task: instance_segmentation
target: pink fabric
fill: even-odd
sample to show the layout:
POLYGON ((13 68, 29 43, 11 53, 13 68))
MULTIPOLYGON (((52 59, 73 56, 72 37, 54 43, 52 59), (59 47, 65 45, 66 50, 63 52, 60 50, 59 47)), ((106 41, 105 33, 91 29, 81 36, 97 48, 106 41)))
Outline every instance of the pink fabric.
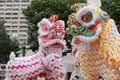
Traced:
POLYGON ((21 80, 21 79, 30 80, 37 80, 37 77, 43 77, 48 79, 49 80, 58 80, 58 78, 63 78, 65 76, 65 72, 62 60, 60 56, 56 53, 52 54, 54 53, 49 53, 49 48, 51 49, 55 48, 56 49, 62 49, 65 42, 63 39, 64 35, 64 22, 61 20, 57 20, 57 16, 53 15, 55 16, 53 16, 48 19, 44 19, 48 21, 40 21, 39 25, 38 25, 40 29, 38 29, 43 31, 41 33, 45 34, 44 33, 44 31, 46 35, 41 35, 43 36, 39 35, 38 40, 41 43, 39 43, 41 47, 39 47, 39 51, 35 54, 31 56, 27 57, 15 58, 13 58, 8 62, 7 67, 6 79, 4 80, 16 80, 20 79, 21 80), (45 25, 49 23, 43 23, 46 22, 50 22, 52 25, 52 27, 47 26, 45 25), (50 45, 47 45, 43 47, 44 43, 45 45, 46 43, 50 43, 50 45), (46 34, 46 31, 50 33, 46 34), (49 28, 49 29, 46 28, 50 27, 49 28), (55 40, 56 42, 54 42, 55 40), (57 44, 55 43, 57 42, 57 44), (59 42, 60 41, 62 42, 59 42))
POLYGON ((7 69, 8 71, 7 70, 7 74, 12 80, 16 79, 15 80, 24 78, 28 80, 35 80, 37 76, 38 78, 38 76, 41 77, 45 77, 49 79, 47 80, 59 80, 56 78, 52 78, 49 76, 53 75, 51 76, 56 76, 60 78, 64 77, 65 75, 64 68, 61 57, 59 55, 55 54, 51 54, 49 55, 48 55, 42 59, 39 59, 44 56, 35 57, 37 56, 37 55, 30 59, 31 60, 26 60, 30 62, 27 62, 27 64, 23 63, 26 62, 25 60, 19 60, 21 61, 14 59, 11 61, 9 61, 7 65, 8 65, 7 69), (22 63, 18 65, 13 64, 16 63, 18 62, 22 63), (30 71, 26 72, 26 70, 29 70, 27 69, 31 69, 30 71), (21 71, 23 71, 23 72, 21 75, 21 71), (39 66, 39 68, 35 67, 38 66, 39 66), (37 61, 40 60, 39 62, 37 61), (28 63, 31 62, 33 63, 28 63), (31 70, 34 69, 36 70, 31 70))
POLYGON ((72 56, 73 54, 75 57, 76 52, 77 54, 78 48, 73 48, 72 52, 72 56))

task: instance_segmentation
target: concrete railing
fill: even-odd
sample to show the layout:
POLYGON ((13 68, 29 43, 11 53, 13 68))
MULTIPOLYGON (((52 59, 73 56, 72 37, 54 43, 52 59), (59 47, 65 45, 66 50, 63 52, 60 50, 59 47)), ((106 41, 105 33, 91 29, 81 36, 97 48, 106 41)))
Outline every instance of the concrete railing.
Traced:
POLYGON ((0 80, 4 80, 6 72, 6 64, 0 64, 0 80))
POLYGON ((68 55, 63 57, 63 61, 65 68, 66 72, 66 76, 64 80, 69 80, 70 77, 74 67, 74 56, 72 56, 69 52, 68 55))

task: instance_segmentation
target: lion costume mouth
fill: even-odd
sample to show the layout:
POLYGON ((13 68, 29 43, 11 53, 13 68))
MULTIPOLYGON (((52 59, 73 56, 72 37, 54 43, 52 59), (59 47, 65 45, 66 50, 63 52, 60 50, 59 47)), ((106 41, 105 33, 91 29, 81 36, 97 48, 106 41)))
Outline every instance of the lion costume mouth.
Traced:
POLYGON ((97 31, 97 28, 101 25, 101 21, 100 20, 96 20, 95 22, 96 23, 87 28, 88 31, 85 33, 81 34, 81 35, 89 37, 91 37, 95 35, 97 31))
POLYGON ((50 47, 55 48, 62 48, 63 46, 59 43, 53 43, 55 44, 50 45, 50 47))
POLYGON ((101 26, 102 22, 99 20, 97 20, 93 23, 95 24, 89 25, 91 27, 86 27, 82 26, 75 28, 77 29, 72 29, 70 34, 73 35, 72 45, 78 45, 78 47, 81 42, 86 43, 94 42, 94 41, 98 39, 100 34, 102 31, 102 24, 101 26))
POLYGON ((59 48, 65 48, 66 46, 66 41, 62 39, 48 39, 48 41, 45 37, 45 39, 41 37, 37 37, 40 38, 39 41, 40 44, 44 47, 59 48))
POLYGON ((98 39, 100 34, 102 31, 102 26, 98 26, 94 34, 94 35, 87 37, 89 36, 78 35, 73 37, 72 44, 73 45, 79 46, 80 42, 87 43, 93 42, 98 39))

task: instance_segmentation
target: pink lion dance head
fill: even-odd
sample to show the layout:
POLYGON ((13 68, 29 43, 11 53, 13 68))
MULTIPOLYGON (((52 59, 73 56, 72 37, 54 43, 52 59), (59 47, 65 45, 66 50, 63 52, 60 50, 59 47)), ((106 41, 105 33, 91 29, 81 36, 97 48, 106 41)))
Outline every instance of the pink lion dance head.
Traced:
POLYGON ((65 26, 64 28, 65 24, 64 21, 60 20, 57 20, 58 16, 56 15, 51 16, 49 19, 44 18, 38 23, 39 31, 38 29, 39 35, 39 37, 38 38, 40 46, 45 50, 43 51, 46 51, 50 53, 52 52, 49 51, 53 50, 52 53, 56 53, 57 51, 57 53, 60 52, 61 53, 62 48, 65 48, 66 43, 64 39, 63 40, 65 33, 65 29, 64 31, 65 26))

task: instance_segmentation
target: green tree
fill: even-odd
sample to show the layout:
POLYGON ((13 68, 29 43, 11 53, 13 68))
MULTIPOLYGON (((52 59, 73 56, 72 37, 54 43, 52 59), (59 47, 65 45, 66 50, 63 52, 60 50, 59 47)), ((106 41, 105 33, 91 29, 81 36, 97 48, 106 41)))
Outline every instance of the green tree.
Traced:
POLYGON ((4 21, 0 21, 0 63, 5 63, 9 60, 9 56, 11 51, 15 51, 16 47, 15 49, 15 43, 11 41, 9 36, 6 31, 4 27, 4 21))
MULTIPOLYGON (((38 42, 37 39, 38 33, 37 35, 38 26, 37 28, 37 23, 43 18, 49 18, 51 15, 56 14, 60 17, 58 18, 61 19, 65 21, 65 23, 66 23, 68 19, 68 15, 72 13, 72 10, 70 9, 71 5, 73 5, 75 3, 79 2, 83 2, 83 0, 33 0, 29 6, 23 11, 24 15, 25 15, 28 22, 28 36, 29 34, 28 40, 28 44, 29 44, 34 41, 37 43, 38 42)), ((66 37, 69 38, 69 37, 70 36, 66 37)), ((68 44, 69 46, 69 43, 68 44)))
MULTIPOLYGON (((74 4, 75 3, 79 2, 82 3, 87 1, 85 0, 33 0, 32 2, 23 12, 25 15, 28 22, 28 33, 29 37, 28 38, 28 42, 29 44, 34 41, 35 42, 37 43, 38 42, 37 39, 37 35, 38 37, 37 31, 38 29, 37 24, 41 19, 45 17, 47 18, 51 16, 52 14, 56 14, 59 15, 59 19, 61 19, 65 21, 66 24, 68 17, 69 13, 70 14, 74 11, 70 10, 70 6, 74 4)), ((120 1, 118 0, 102 0, 102 9, 106 11, 110 16, 112 18, 116 21, 119 22, 120 20, 120 15, 119 17, 120 11, 120 1)), ((70 48, 71 46, 69 42, 69 39, 70 41, 72 37, 68 35, 66 35, 65 38, 67 42, 67 46, 70 48)))
POLYGON ((110 18, 113 18, 116 22, 120 22, 120 15, 119 17, 120 11, 120 1, 118 0, 102 0, 102 9, 107 12, 110 16, 110 18))

